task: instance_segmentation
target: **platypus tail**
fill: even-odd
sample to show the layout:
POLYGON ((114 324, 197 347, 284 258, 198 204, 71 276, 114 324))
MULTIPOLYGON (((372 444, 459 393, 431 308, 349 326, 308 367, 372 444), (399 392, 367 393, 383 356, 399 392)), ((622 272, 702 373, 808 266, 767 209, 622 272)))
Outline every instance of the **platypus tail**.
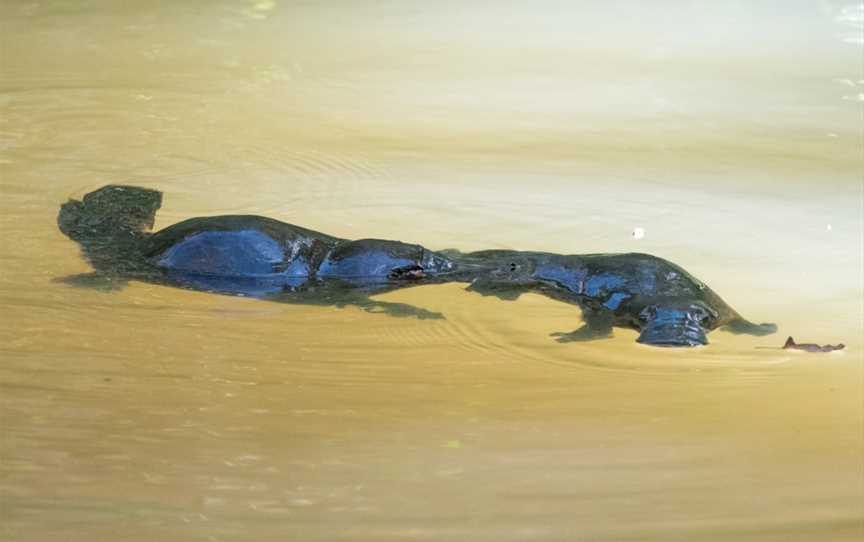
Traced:
POLYGON ((772 334, 777 331, 777 325, 773 323, 766 323, 756 324, 739 317, 723 326, 720 328, 735 334, 746 334, 760 336, 772 334))
POLYGON ((82 201, 70 200, 62 205, 58 217, 58 227, 65 235, 78 242, 92 241, 146 231, 152 228, 155 218, 156 211, 160 208, 162 199, 161 192, 149 189, 131 186, 109 185, 83 196, 82 201))

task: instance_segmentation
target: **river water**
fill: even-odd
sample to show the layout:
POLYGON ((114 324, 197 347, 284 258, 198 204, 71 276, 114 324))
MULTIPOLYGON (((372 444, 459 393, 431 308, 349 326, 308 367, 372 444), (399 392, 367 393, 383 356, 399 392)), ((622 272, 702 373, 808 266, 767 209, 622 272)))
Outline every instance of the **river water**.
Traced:
POLYGON ((0 538, 11 541, 340 541, 860 540, 864 533, 864 270, 862 228, 864 6, 846 1, 485 2, 91 1, 6 2, 0 3, 0 266, 0 437, 0 538), (778 335, 754 338, 715 331, 704 349, 672 350, 638 346, 635 332, 618 330, 610 340, 560 345, 549 334, 579 327, 579 310, 533 294, 509 302, 465 292, 464 285, 425 286, 380 296, 445 314, 443 321, 399 318, 357 310, 278 304, 136 283, 113 293, 74 288, 55 279, 89 270, 74 245, 55 228, 58 205, 108 183, 136 184, 165 192, 157 228, 197 215, 260 214, 343 237, 399 239, 437 249, 511 248, 569 253, 641 251, 671 259, 702 279, 748 319, 778 323, 778 335), (847 344, 843 352, 819 355, 776 349, 789 334, 800 341, 847 344))

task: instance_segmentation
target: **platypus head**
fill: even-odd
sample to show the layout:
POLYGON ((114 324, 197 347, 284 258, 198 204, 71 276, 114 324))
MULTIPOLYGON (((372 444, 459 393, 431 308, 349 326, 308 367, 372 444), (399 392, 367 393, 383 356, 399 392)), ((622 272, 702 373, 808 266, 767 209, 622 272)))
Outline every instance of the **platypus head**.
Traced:
POLYGON ((102 240, 119 236, 127 236, 147 231, 153 227, 156 212, 161 206, 162 196, 159 191, 131 186, 109 185, 85 195, 81 201, 71 199, 62 205, 58 217, 58 224, 60 231, 75 241, 84 243, 90 240, 102 240))

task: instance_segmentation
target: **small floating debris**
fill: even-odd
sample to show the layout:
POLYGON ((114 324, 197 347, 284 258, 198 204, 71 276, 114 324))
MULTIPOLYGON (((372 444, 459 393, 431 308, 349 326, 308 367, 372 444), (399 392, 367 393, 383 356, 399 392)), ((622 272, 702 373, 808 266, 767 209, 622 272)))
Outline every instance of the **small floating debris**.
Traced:
POLYGON ((830 352, 844 349, 845 345, 841 343, 836 345, 820 345, 813 343, 796 343, 793 338, 789 335, 782 349, 795 349, 810 352, 830 352))
POLYGON ((632 232, 632 237, 637 240, 644 238, 645 234, 645 232, 644 228, 640 227, 635 227, 632 232))

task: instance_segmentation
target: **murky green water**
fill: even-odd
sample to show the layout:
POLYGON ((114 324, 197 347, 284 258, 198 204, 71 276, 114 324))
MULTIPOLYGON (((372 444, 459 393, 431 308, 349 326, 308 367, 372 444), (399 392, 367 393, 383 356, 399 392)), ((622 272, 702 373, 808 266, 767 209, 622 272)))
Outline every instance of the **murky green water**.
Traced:
POLYGON ((862 254, 864 139, 863 9, 850 2, 533 2, 257 2, 3 2, 0 6, 0 297, 3 306, 0 336, 0 530, 3 540, 258 541, 514 540, 859 540, 864 532, 864 258, 862 254), (513 248, 567 253, 644 251, 672 259, 700 277, 749 319, 778 322, 779 334, 760 338, 713 332, 709 347, 675 352, 636 345, 634 332, 618 330, 613 340, 559 345, 548 334, 578 328, 578 310, 535 295, 511 303, 466 292, 461 285, 419 287, 382 296, 444 313, 443 321, 392 318, 351 309, 283 305, 140 284, 112 294, 75 289, 53 279, 89 270, 72 243, 55 229, 58 205, 108 183, 138 184, 166 193, 157 228, 197 215, 258 213, 344 237, 388 237, 440 249, 513 248), (788 334, 802 341, 847 344, 842 353, 818 355, 761 348, 781 345, 788 334))

